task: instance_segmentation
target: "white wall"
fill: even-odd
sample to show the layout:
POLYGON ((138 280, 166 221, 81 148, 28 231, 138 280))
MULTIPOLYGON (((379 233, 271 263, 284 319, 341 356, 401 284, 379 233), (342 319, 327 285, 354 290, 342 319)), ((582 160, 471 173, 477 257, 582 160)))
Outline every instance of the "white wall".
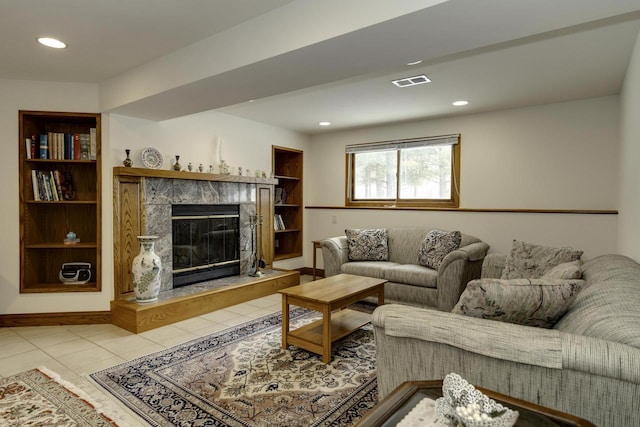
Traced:
POLYGON ((637 164, 640 159, 640 34, 639 34, 626 76, 621 96, 621 141, 619 201, 620 208, 619 223, 619 252, 640 261, 640 228, 639 224, 640 212, 640 194, 639 190, 640 176, 640 169, 637 164))
MULTIPOLYGON (((361 129, 314 136, 307 156, 315 159, 306 172, 306 180, 313 183, 306 197, 307 206, 344 206, 344 148, 346 144, 455 133, 461 133, 461 208, 617 210, 617 186, 619 98, 614 96, 456 117, 361 129)), ((506 252, 514 238, 549 245, 571 245, 585 251, 585 258, 617 250, 617 215, 593 215, 441 212, 427 211, 418 212, 371 210, 341 210, 307 209, 306 237, 308 241, 341 234, 346 227, 373 226, 423 225, 458 230, 477 236, 490 244, 493 252, 506 252)), ((305 265, 311 265, 311 250, 305 254, 305 265)))
MULTIPOLYGON (((18 148, 19 141, 18 110, 66 111, 75 112, 98 112, 98 86, 90 84, 40 82, 0 79, 0 142, 3 154, 0 158, 0 179, 3 184, 0 188, 0 219, 0 233, 3 237, 3 243, 0 248, 0 314, 87 311, 108 310, 113 291, 110 285, 111 271, 103 272, 103 291, 99 293, 67 293, 19 294, 19 223, 18 148)), ((103 203, 111 203, 111 194, 103 194, 103 203)), ((105 242, 104 236, 112 232, 103 229, 103 242, 108 245, 111 239, 105 242)))

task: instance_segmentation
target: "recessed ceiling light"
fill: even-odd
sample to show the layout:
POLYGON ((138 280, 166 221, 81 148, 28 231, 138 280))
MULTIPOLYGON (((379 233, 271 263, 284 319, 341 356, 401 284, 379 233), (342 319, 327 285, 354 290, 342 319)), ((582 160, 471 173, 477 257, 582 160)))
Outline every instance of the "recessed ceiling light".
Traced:
POLYGON ((423 62, 421 61, 423 60, 415 60, 417 61, 409 62, 405 65, 411 66, 416 65, 417 65, 423 62))
POLYGON ((331 122, 326 121, 322 121, 318 123, 318 125, 323 126, 330 126, 331 124, 331 122))
POLYGON ((57 39, 45 37, 42 37, 37 39, 38 42, 43 45, 53 48, 59 49, 66 48, 66 44, 57 39))
POLYGON ((407 87, 432 82, 425 74, 421 75, 394 80, 391 80, 393 84, 399 87, 407 87))
POLYGON ((452 105, 457 106, 464 106, 468 104, 469 104, 469 102, 465 100, 460 100, 452 103, 452 105))

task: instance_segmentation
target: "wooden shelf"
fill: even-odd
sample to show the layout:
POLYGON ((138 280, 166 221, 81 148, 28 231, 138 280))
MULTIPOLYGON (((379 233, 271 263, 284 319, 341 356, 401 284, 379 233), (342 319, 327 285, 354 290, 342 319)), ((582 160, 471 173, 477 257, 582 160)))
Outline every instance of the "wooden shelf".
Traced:
MULTIPOLYGON (((343 309, 331 315, 331 342, 334 342, 346 336, 365 325, 371 321, 371 314, 356 311, 348 309, 343 309)), ((293 330, 289 332, 290 343, 296 345, 298 340, 318 346, 322 349, 323 340, 323 320, 321 319, 293 330)))
MULTIPOLYGON (((19 111, 19 191, 20 233, 20 293, 95 292, 101 291, 101 115, 92 113, 74 113, 31 111, 19 111), (26 139, 33 136, 59 134, 88 134, 95 128, 95 159, 85 160, 27 158, 26 139), (35 200, 32 176, 32 171, 41 171, 47 175, 56 170, 68 172, 72 175, 75 197, 71 200, 35 200), (58 277, 62 264, 71 262, 87 262, 91 264, 92 281, 81 285, 68 285, 61 282, 58 277), (82 242, 72 245, 64 244, 64 239, 69 231, 74 231, 82 242)), ((40 152, 37 148, 35 154, 39 156, 40 152)))
POLYGON ((279 260, 302 256, 303 222, 303 152, 295 149, 273 146, 272 150, 273 170, 278 183, 275 188, 282 188, 286 194, 285 203, 274 204, 274 212, 282 217, 287 229, 274 231, 274 260, 279 260))
POLYGON ((54 243, 27 244, 25 244, 25 248, 30 249, 78 249, 97 248, 97 243, 78 243, 74 244, 54 243))

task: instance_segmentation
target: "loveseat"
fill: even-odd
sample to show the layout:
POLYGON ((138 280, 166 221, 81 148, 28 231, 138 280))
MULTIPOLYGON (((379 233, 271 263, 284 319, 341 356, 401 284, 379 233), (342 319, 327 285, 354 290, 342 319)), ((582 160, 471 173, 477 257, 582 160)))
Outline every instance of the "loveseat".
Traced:
MULTIPOLYGON (((373 321, 377 350, 378 387, 381 399, 406 380, 441 379, 453 371, 473 384, 582 417, 602 427, 638 426, 640 413, 640 264, 622 255, 604 255, 584 262, 581 268, 584 284, 570 304, 568 310, 551 329, 547 329, 400 305, 384 305, 374 310, 373 321)), ((500 277, 506 257, 499 254, 489 254, 484 261, 482 277, 500 277)))
POLYGON ((395 303, 434 308, 439 310, 450 311, 458 300, 468 281, 480 277, 482 262, 489 248, 488 244, 473 236, 462 234, 459 247, 446 255, 437 269, 429 268, 418 263, 418 251, 426 235, 434 229, 418 227, 386 228, 388 251, 387 261, 350 261, 347 235, 321 240, 325 277, 345 273, 389 280, 385 286, 385 303, 395 303))

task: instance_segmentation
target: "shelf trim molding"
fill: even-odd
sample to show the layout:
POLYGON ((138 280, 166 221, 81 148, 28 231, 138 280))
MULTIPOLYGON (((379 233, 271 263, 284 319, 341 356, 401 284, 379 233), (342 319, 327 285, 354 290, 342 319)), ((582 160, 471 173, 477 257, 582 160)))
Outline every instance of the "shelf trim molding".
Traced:
POLYGON ((152 178, 162 178, 205 181, 233 182, 240 183, 272 184, 274 185, 278 183, 278 179, 274 178, 265 178, 248 176, 212 174, 203 172, 177 171, 169 170, 150 169, 131 167, 120 167, 113 167, 113 176, 147 177, 152 178))

